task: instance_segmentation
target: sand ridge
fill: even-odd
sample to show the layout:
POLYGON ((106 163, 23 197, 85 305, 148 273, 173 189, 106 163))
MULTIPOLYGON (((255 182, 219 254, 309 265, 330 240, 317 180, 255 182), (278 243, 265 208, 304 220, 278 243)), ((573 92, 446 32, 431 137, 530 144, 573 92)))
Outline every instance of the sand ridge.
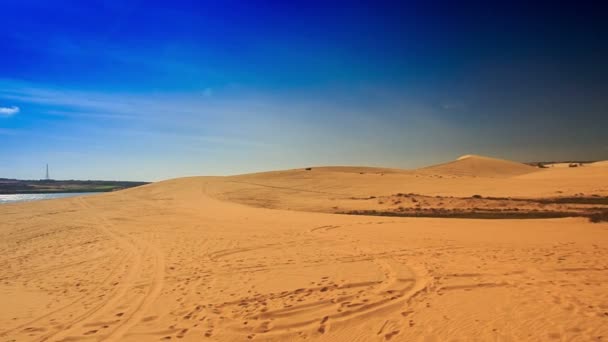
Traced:
POLYGON ((457 176, 491 177, 494 178, 507 177, 540 171, 538 169, 525 164, 499 159, 475 155, 465 155, 458 158, 454 161, 425 168, 418 170, 424 172, 444 175, 457 176))
POLYGON ((483 220, 349 216, 307 211, 312 207, 322 208, 353 197, 386 194, 415 187, 422 193, 480 191, 492 183, 508 195, 518 194, 517 185, 526 185, 525 194, 539 194, 556 191, 555 178, 569 187, 558 191, 605 193, 608 183, 598 167, 583 168, 544 170, 508 177, 441 176, 423 173, 349 168, 297 170, 228 177, 193 177, 170 180, 114 193, 75 198, 0 206, 0 339, 7 340, 60 341, 182 341, 309 341, 442 341, 447 339, 516 341, 561 340, 600 340, 607 337, 608 295, 604 288, 608 277, 608 224, 592 224, 582 218, 530 220, 483 220))

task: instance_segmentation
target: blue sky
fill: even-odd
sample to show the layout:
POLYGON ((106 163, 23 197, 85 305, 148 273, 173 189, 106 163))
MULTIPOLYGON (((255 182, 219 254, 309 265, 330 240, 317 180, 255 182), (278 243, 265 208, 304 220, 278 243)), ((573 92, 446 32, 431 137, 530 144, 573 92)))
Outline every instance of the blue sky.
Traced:
POLYGON ((0 37, 0 177, 42 178, 47 161, 51 166, 51 176, 60 179, 101 179, 156 180, 189 175, 218 175, 318 165, 366 165, 410 168, 448 160, 463 154, 477 153, 524 161, 541 160, 608 159, 608 64, 607 29, 598 7, 538 8, 527 6, 450 7, 411 2, 384 2, 174 1, 25 1, 0 3, 3 22, 0 37))

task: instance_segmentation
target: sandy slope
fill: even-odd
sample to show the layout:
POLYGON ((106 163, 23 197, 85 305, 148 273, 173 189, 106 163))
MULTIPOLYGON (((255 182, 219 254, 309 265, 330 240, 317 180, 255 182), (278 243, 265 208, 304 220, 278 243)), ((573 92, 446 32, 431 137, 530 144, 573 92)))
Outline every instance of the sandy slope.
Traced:
POLYGON ((172 180, 120 192, 87 197, 0 206, 0 340, 26 340, 65 341, 86 340, 145 341, 149 340, 220 341, 266 340, 393 341, 494 340, 504 341, 599 340, 608 338, 608 224, 590 224, 584 219, 520 220, 410 219, 339 215, 258 208, 265 204, 313 202, 323 207, 325 198, 373 193, 390 193, 412 187, 428 193, 441 192, 468 193, 468 189, 496 191, 491 185, 510 194, 549 192, 559 190, 608 192, 606 174, 592 172, 600 167, 571 169, 539 170, 524 175, 494 178, 434 175, 413 171, 338 168, 298 170, 231 177, 195 177, 172 180), (252 196, 249 203, 259 207, 244 206, 229 200, 243 192, 252 196))
POLYGON ((555 168, 541 169, 518 163, 491 158, 473 156, 448 163, 412 171, 388 169, 360 168, 350 168, 346 171, 340 168, 313 168, 309 171, 301 169, 245 175, 221 178, 208 185, 206 192, 219 199, 262 207, 297 210, 331 212, 336 207, 340 209, 363 209, 371 204, 362 200, 372 197, 390 196, 399 193, 411 193, 430 196, 450 196, 465 197, 475 195, 503 197, 540 197, 586 195, 608 196, 608 173, 605 168, 587 166, 567 169, 555 168))
POLYGON ((419 170, 427 173, 452 176, 485 177, 496 178, 507 177, 529 173, 536 171, 534 167, 520 163, 504 160, 475 155, 464 155, 454 161, 421 169, 419 170))
POLYGON ((608 160, 606 161, 600 161, 590 164, 591 166, 602 167, 608 167, 608 160))

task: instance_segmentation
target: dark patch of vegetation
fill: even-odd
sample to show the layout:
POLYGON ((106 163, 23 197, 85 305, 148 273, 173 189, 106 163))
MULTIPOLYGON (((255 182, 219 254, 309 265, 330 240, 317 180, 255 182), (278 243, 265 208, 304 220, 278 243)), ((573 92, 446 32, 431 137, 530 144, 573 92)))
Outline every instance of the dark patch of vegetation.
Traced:
MULTIPOLYGON (((511 198, 507 197, 485 197, 486 200, 511 200, 511 198)), ((518 199, 514 199, 512 200, 516 200, 518 199)))
POLYGON ((311 171, 313 169, 309 167, 304 170, 308 171, 311 171))
POLYGON ((586 197, 582 196, 568 197, 539 198, 520 198, 498 197, 485 197, 486 200, 507 200, 523 202, 530 202, 544 204, 604 204, 608 205, 608 197, 604 197, 597 195, 593 195, 586 197))
POLYGON ((575 163, 580 165, 592 163, 597 162, 595 161, 575 161, 572 160, 568 161, 549 161, 531 162, 523 163, 532 166, 537 166, 541 164, 545 166, 547 165, 556 164, 562 164, 569 163, 567 164, 575 163))
POLYGON ((482 219, 540 219, 555 218, 576 217, 589 216, 583 213, 560 211, 521 211, 515 210, 511 211, 497 210, 469 211, 441 209, 437 208, 427 209, 425 208, 414 211, 407 211, 401 210, 397 212, 391 211, 365 210, 358 210, 339 212, 339 214, 377 216, 402 217, 419 217, 442 218, 459 218, 482 219))
POLYGON ((595 223, 604 222, 608 222, 608 210, 602 210, 604 211, 597 212, 590 215, 589 214, 589 218, 590 222, 595 223))
POLYGON ((376 199, 376 196, 371 196, 367 197, 350 197, 351 200, 367 200, 376 199))
POLYGON ((608 205, 608 197, 603 197, 599 195, 583 196, 558 197, 548 198, 521 198, 499 197, 483 197, 479 195, 475 195, 470 198, 482 198, 486 200, 506 200, 524 202, 530 202, 544 204, 587 204, 608 205))
POLYGON ((608 197, 594 196, 589 197, 561 197, 551 198, 531 199, 525 200, 544 204, 603 204, 608 205, 608 197))

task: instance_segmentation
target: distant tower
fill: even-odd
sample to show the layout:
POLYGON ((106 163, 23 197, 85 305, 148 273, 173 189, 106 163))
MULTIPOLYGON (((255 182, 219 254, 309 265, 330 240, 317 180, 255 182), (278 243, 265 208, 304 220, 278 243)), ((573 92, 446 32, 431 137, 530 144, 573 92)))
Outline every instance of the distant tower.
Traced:
POLYGON ((50 180, 49 173, 49 168, 47 163, 46 165, 46 178, 44 179, 49 180, 50 180))

